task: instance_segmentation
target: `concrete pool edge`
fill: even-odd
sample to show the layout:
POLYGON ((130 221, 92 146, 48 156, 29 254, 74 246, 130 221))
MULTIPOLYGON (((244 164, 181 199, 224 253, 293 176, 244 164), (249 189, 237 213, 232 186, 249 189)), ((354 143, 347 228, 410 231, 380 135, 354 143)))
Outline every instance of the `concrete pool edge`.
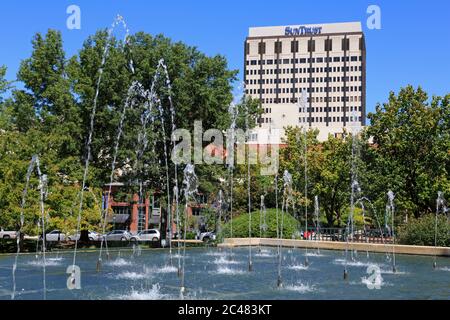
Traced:
MULTIPOLYGON (((281 241, 281 246, 285 247, 308 248, 314 249, 345 250, 348 244, 344 242, 321 241, 282 239, 283 240, 268 238, 226 238, 223 243, 217 245, 220 247, 243 247, 251 245, 254 246, 278 246, 281 241)), ((388 251, 391 252, 394 250, 396 254, 420 255, 429 256, 437 256, 450 257, 450 247, 443 247, 421 246, 382 244, 358 243, 349 243, 348 245, 350 250, 354 250, 384 253, 388 251)))

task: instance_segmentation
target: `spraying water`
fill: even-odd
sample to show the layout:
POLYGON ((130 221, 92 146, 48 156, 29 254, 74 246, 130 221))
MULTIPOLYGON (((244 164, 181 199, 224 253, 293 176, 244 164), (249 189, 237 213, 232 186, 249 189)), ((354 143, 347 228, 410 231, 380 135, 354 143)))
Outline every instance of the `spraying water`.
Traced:
MULTIPOLYGON (((436 201, 436 206, 435 225, 434 246, 437 247, 437 240, 438 220, 438 216, 441 212, 445 215, 448 211, 448 209, 446 206, 445 197, 444 199, 443 192, 439 191, 438 193, 438 197, 436 201)), ((436 269, 437 267, 437 257, 435 253, 434 257, 433 268, 436 269)))
MULTIPOLYGON (((304 141, 303 159, 304 163, 304 199, 305 204, 304 206, 305 222, 304 237, 307 241, 308 229, 308 161, 307 157, 308 153, 307 132, 306 124, 307 114, 307 95, 306 90, 302 90, 301 96, 299 100, 301 113, 303 114, 303 124, 302 129, 304 141)), ((309 248, 305 247, 305 260, 304 264, 306 267, 309 265, 308 254, 308 249, 309 248)))
MULTIPOLYGON (((365 206, 363 202, 360 202, 362 212, 363 222, 363 236, 365 239, 366 244, 367 244, 369 239, 368 238, 367 230, 366 225, 366 211, 365 206)), ((368 260, 369 258, 369 252, 366 248, 366 256, 368 260)))
POLYGON ((392 239, 392 269, 395 274, 397 270, 396 267, 395 246, 395 223, 394 225, 395 213, 394 201, 395 195, 390 189, 387 194, 388 198, 388 202, 386 208, 386 226, 392 239), (388 221, 390 217, 391 227, 392 228, 388 228, 388 221))
POLYGON ((16 280, 15 275, 17 267, 17 262, 20 251, 22 235, 22 230, 24 225, 25 219, 24 213, 30 180, 32 174, 35 168, 38 175, 39 180, 40 202, 40 207, 41 221, 38 222, 39 227, 42 223, 42 237, 43 281, 43 295, 44 301, 46 298, 46 245, 45 224, 45 220, 44 201, 47 194, 47 176, 42 174, 40 167, 40 163, 38 155, 34 155, 28 168, 26 176, 26 181, 22 196, 20 218, 20 224, 16 242, 17 246, 17 251, 16 253, 12 271, 13 284, 13 288, 11 298, 13 300, 15 299, 16 291, 16 280))
POLYGON ((184 181, 183 179, 185 201, 184 220, 184 240, 183 251, 182 268, 181 277, 180 296, 183 300, 185 291, 185 267, 186 245, 186 237, 188 221, 187 211, 188 211, 189 202, 194 199, 195 194, 197 193, 198 183, 198 179, 195 173, 195 167, 191 164, 187 164, 184 170, 184 181))
MULTIPOLYGON (((114 176, 119 148, 120 140, 123 133, 123 129, 125 118, 126 112, 132 105, 133 100, 136 95, 140 93, 140 84, 137 82, 133 82, 129 88, 127 94, 126 100, 123 107, 121 114, 116 138, 114 148, 114 153, 112 162, 111 166, 111 170, 109 184, 109 189, 107 195, 108 202, 111 195, 114 176)), ((101 267, 102 259, 102 255, 103 243, 105 240, 106 251, 107 249, 107 242, 106 237, 102 237, 101 242, 98 261, 97 262, 97 272, 99 272, 101 267)), ((101 213, 102 234, 105 234, 106 230, 106 212, 101 213)), ((107 255, 109 258, 109 253, 107 250, 107 255)), ((102 211, 102 207, 100 210, 102 211)))
POLYGON ((253 271, 252 252, 252 245, 251 241, 252 233, 252 223, 251 200, 251 185, 250 162, 250 153, 249 146, 250 148, 249 141, 249 116, 248 103, 247 105, 245 121, 246 132, 247 152, 247 186, 248 208, 249 219, 248 228, 249 247, 248 266, 248 270, 249 272, 253 271))
POLYGON ((316 235, 315 237, 317 250, 317 254, 320 254, 320 250, 319 246, 318 237, 320 234, 320 213, 319 200, 317 194, 314 198, 314 209, 315 221, 316 229, 315 231, 316 235))
MULTIPOLYGON (((264 195, 261 195, 260 210, 260 239, 264 236, 267 230, 266 216, 265 197, 264 195)), ((259 243, 259 253, 261 253, 261 240, 259 243)))
MULTIPOLYGON (((176 113, 172 97, 172 86, 167 65, 164 60, 165 59, 160 59, 158 63, 157 70, 152 83, 150 91, 150 95, 154 97, 155 87, 158 78, 164 76, 165 81, 164 85, 168 91, 167 97, 169 102, 169 107, 171 126, 171 140, 173 143, 173 148, 175 145, 174 133, 176 130, 176 113)), ((172 209, 168 207, 168 224, 167 240, 169 244, 170 261, 172 261, 172 246, 171 242, 172 238, 172 209)), ((178 184, 178 164, 174 162, 174 180, 175 186, 174 191, 179 191, 178 184)), ((167 192, 168 202, 168 206, 170 205, 170 191, 168 176, 168 165, 166 165, 167 192)), ((163 118, 163 114, 161 111, 160 114, 161 118, 163 118)), ((178 205, 177 203, 175 210, 178 210, 178 205)), ((179 247, 179 241, 178 243, 178 249, 179 247)), ((176 198, 178 196, 173 196, 176 198)), ((159 109, 162 111, 162 108, 159 109)))
MULTIPOLYGON (((228 152, 227 157, 227 161, 229 176, 229 182, 230 194, 229 198, 230 218, 230 238, 233 238, 233 195, 234 173, 234 153, 236 140, 235 133, 237 117, 237 109, 235 103, 231 101, 228 111, 231 117, 231 123, 228 132, 229 137, 227 146, 228 152)), ((232 252, 232 246, 230 246, 230 252, 232 252)))
MULTIPOLYGON (((354 240, 354 222, 355 202, 357 198, 357 195, 361 193, 361 189, 358 181, 357 166, 356 162, 358 155, 358 135, 360 128, 356 121, 357 117, 356 110, 351 118, 354 121, 352 125, 352 138, 351 161, 351 185, 350 206, 350 210, 346 228, 346 239, 345 260, 344 275, 344 279, 348 279, 348 271, 347 267, 348 261, 349 242, 354 240)), ((354 259, 354 252, 352 249, 351 254, 351 258, 353 262, 354 259)))
MULTIPOLYGON (((175 147, 175 143, 174 134, 176 130, 176 113, 172 97, 172 86, 167 65, 164 60, 165 59, 160 59, 158 63, 157 69, 157 73, 155 74, 155 78, 152 85, 151 92, 154 92, 154 86, 156 82, 156 77, 160 77, 160 70, 162 70, 163 75, 165 79, 165 86, 168 91, 169 110, 170 114, 171 128, 171 140, 173 143, 172 147, 175 147)), ((172 262, 172 246, 171 242, 172 238, 172 210, 168 207, 168 235, 167 240, 169 244, 170 259, 172 262)), ((174 166, 174 182, 175 186, 174 191, 178 191, 178 165, 175 161, 174 166)), ((167 196, 170 200, 169 187, 169 179, 167 182, 167 196)), ((166 174, 168 180, 168 164, 166 165, 166 174)), ((176 211, 176 215, 178 215, 178 202, 175 209, 176 211)), ((178 198, 178 194, 173 197, 178 198)), ((180 245, 178 241, 178 249, 180 245)), ((162 113, 160 118, 163 118, 162 113)), ((168 204, 171 202, 168 200, 168 204)))
POLYGON ((366 197, 361 197, 363 198, 358 199, 355 205, 359 203, 362 207, 364 211, 363 212, 365 218, 366 212, 364 202, 368 204, 371 209, 376 220, 382 243, 384 246, 386 250, 386 259, 390 261, 390 256, 389 248, 385 240, 384 235, 382 224, 380 221, 380 218, 372 202, 366 197))
POLYGON ((284 220, 285 212, 289 212, 289 203, 292 202, 292 176, 286 169, 283 175, 284 194, 283 195, 283 202, 281 214, 281 219, 280 236, 278 240, 278 273, 277 286, 282 288, 282 249, 281 251, 283 235, 284 227, 284 220))
POLYGON ((169 248, 170 266, 174 265, 173 264, 172 259, 172 247, 171 243, 172 235, 172 219, 170 203, 170 182, 169 175, 168 156, 165 125, 164 118, 163 108, 162 107, 161 102, 158 98, 157 104, 161 121, 162 132, 163 138, 165 167, 166 175, 166 186, 167 198, 168 226, 167 230, 169 231, 167 236, 169 244, 169 248))
POLYGON ((179 193, 177 187, 178 186, 174 186, 173 190, 176 220, 176 230, 178 242, 177 243, 177 250, 178 264, 178 268, 177 273, 180 278, 181 276, 181 254, 180 235, 181 231, 180 226, 179 204, 179 193))
MULTIPOLYGON (((83 208, 84 192, 86 186, 86 182, 89 168, 89 164, 91 156, 91 146, 94 130, 94 126, 97 107, 98 98, 100 90, 100 86, 102 79, 104 68, 109 51, 110 45, 110 39, 112 38, 112 34, 117 25, 122 24, 126 32, 124 41, 127 45, 129 36, 129 31, 124 20, 122 16, 118 15, 113 22, 111 26, 108 30, 108 34, 106 44, 102 56, 100 67, 98 72, 99 74, 97 81, 92 111, 90 119, 90 124, 89 133, 86 146, 87 149, 83 177, 82 186, 80 196, 80 201, 78 213, 77 230, 77 235, 80 230, 81 216, 83 208)), ((75 268, 78 244, 78 238, 76 238, 73 258, 72 271, 73 269, 72 275, 74 280, 74 272, 75 268)))
POLYGON ((222 215, 224 202, 223 199, 223 191, 221 190, 219 190, 218 201, 218 220, 216 228, 216 232, 217 236, 220 236, 222 231, 222 215))

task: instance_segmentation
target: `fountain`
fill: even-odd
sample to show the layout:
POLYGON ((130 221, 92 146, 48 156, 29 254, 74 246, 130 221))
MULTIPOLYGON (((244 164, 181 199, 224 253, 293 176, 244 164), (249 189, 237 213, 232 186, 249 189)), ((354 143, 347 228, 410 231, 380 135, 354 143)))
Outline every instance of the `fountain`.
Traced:
MULTIPOLYGON (((114 177, 116 167, 117 157, 119 149, 119 144, 121 137, 123 133, 123 127, 125 119, 126 110, 131 107, 134 96, 139 93, 140 89, 140 84, 137 82, 133 82, 129 89, 127 94, 126 101, 122 110, 116 138, 114 148, 114 153, 112 162, 111 167, 110 179, 109 184, 108 197, 110 196, 112 189, 112 185, 114 177)), ((105 241, 106 251, 107 249, 107 240, 102 238, 101 245, 100 249, 99 256, 97 263, 97 272, 101 270, 103 242, 105 241)), ((102 228, 102 233, 105 234, 106 232, 106 213, 101 212, 102 228)), ((109 254, 107 250, 107 256, 109 260, 109 254)), ((81 216, 79 213, 79 220, 81 216)), ((73 265, 75 267, 75 260, 73 265)), ((79 228, 77 227, 77 233, 79 228)))
POLYGON ((395 232, 394 228, 395 228, 394 218, 395 213, 394 204, 394 197, 395 199, 394 193, 390 190, 387 194, 388 198, 388 202, 386 206, 386 217, 385 221, 389 236, 392 238, 392 269, 395 274, 397 270, 396 266, 395 247, 395 232), (391 227, 388 226, 389 219, 390 217, 391 227))
POLYGON ((278 270, 277 287, 282 287, 282 249, 281 251, 283 237, 284 225, 284 220, 285 212, 289 213, 289 203, 292 202, 292 176, 286 169, 283 175, 283 183, 284 189, 282 206, 281 217, 281 225, 279 233, 278 246, 278 270))
MULTIPOLYGON (((387 261, 391 261, 390 252, 384 237, 384 230, 386 230, 386 227, 383 228, 378 215, 374 205, 373 204, 367 197, 360 197, 362 198, 358 199, 355 205, 360 204, 362 208, 363 212, 363 216, 365 219, 366 215, 366 207, 364 206, 364 202, 368 204, 372 211, 374 216, 377 223, 379 234, 380 232, 381 241, 386 250, 385 255, 386 253, 386 259, 387 261)), ((368 251, 366 252, 367 258, 369 258, 369 254, 368 251)), ((366 231, 366 226, 364 222, 364 228, 366 231)), ((366 244, 368 241, 367 236, 366 238, 366 244)))
MULTIPOLYGON (((266 212, 265 201, 265 196, 263 195, 261 195, 260 210, 260 222, 259 220, 260 228, 260 238, 266 237, 265 236, 265 234, 267 230, 266 216, 267 210, 266 212)), ((261 255, 262 250, 261 249, 261 241, 259 244, 259 252, 261 255)))
MULTIPOLYGON (((231 122, 228 131, 227 147, 228 151, 227 158, 228 173, 229 179, 229 206, 228 204, 230 215, 230 238, 233 238, 233 187, 234 181, 233 183, 234 177, 234 155, 236 139, 235 134, 235 130, 237 126, 236 124, 237 118, 237 109, 235 103, 231 102, 229 106, 228 111, 230 115, 231 122)), ((230 246, 230 254, 232 251, 232 246, 230 246)))
MULTIPOLYGON (((445 199, 443 195, 443 192, 439 191, 438 193, 438 197, 436 201, 436 205, 435 224, 434 245, 436 248, 437 246, 437 238, 438 220, 438 216, 440 213, 445 214, 449 211, 446 205, 445 199)), ((433 268, 436 269, 437 267, 437 258, 435 253, 434 257, 433 268)))
POLYGON ((22 196, 20 218, 20 224, 16 242, 17 249, 12 270, 13 288, 11 295, 11 300, 15 300, 16 290, 16 280, 15 276, 17 267, 18 257, 20 252, 22 237, 22 231, 25 220, 24 212, 31 176, 34 170, 36 169, 39 181, 39 185, 38 187, 40 194, 40 211, 42 227, 42 248, 43 270, 43 293, 44 301, 46 298, 46 246, 45 223, 44 199, 47 195, 47 176, 41 173, 39 157, 35 154, 32 159, 27 171, 25 187, 23 191, 22 196))
MULTIPOLYGON (((308 140, 307 142, 308 134, 306 124, 302 125, 304 144, 304 187, 304 198, 305 206, 304 204, 305 223, 304 236, 305 240, 308 240, 308 180, 308 140)), ((307 105, 308 100, 306 90, 302 90, 300 101, 300 108, 302 112, 303 116, 303 123, 305 123, 307 118, 308 118, 307 105)), ((308 253, 308 249, 309 248, 305 247, 305 257, 304 266, 307 267, 309 266, 308 253)))
POLYGON ((320 254, 319 241, 318 237, 320 234, 320 213, 319 200, 317 194, 314 198, 314 206, 315 224, 315 228, 316 226, 315 233, 315 237, 317 249, 317 253, 318 255, 320 254))
MULTIPOLYGON (((101 62, 99 70, 99 74, 96 85, 95 96, 94 96, 92 112, 90 118, 90 124, 88 137, 86 147, 87 148, 84 169, 80 198, 79 208, 78 212, 77 235, 80 231, 81 216, 83 208, 84 192, 86 186, 86 182, 89 168, 89 164, 91 156, 91 145, 94 131, 94 127, 97 105, 98 98, 100 91, 100 85, 102 80, 103 72, 106 61, 109 51, 110 44, 109 41, 111 38, 113 32, 117 25, 122 24, 126 32, 124 41, 126 45, 128 43, 129 31, 124 20, 122 16, 118 15, 108 30, 108 35, 105 47, 103 53, 101 62)), ((74 270, 76 266, 76 260, 78 244, 78 237, 75 241, 75 246, 74 250, 73 259, 72 270, 74 270)), ((134 72, 134 67, 132 67, 132 71, 134 72)))
MULTIPOLYGON (((181 229, 180 231, 180 226, 179 205, 179 194, 177 186, 174 186, 173 195, 174 193, 174 200, 176 219, 176 227, 177 239, 180 240, 180 235, 181 229)), ((177 244, 177 250, 178 264, 177 273, 178 277, 181 277, 181 250, 180 241, 178 241, 177 244)))
POLYGON ((249 225, 248 223, 249 245, 248 267, 248 271, 251 272, 253 271, 252 252, 252 245, 251 241, 252 235, 252 223, 251 200, 251 185, 250 162, 250 145, 248 145, 250 132, 249 131, 249 117, 250 117, 248 108, 248 104, 247 104, 245 120, 246 133, 247 155, 247 187, 248 205, 249 225))
MULTIPOLYGON (((367 240, 369 240, 368 238, 366 224, 366 211, 365 206, 363 202, 360 202, 362 212, 363 222, 363 236, 366 242, 366 245, 369 241, 367 240)), ((366 256, 368 260, 369 258, 369 252, 366 248, 366 256)))
POLYGON ((184 170, 184 178, 183 182, 184 188, 183 190, 185 198, 184 223, 184 240, 183 251, 181 275, 180 296, 183 300, 186 289, 185 286, 185 270, 186 248, 186 239, 188 220, 187 212, 189 203, 197 192, 198 182, 197 177, 195 173, 195 167, 191 164, 187 164, 184 170))
MULTIPOLYGON (((172 265, 172 247, 171 243, 172 233, 172 229, 170 185, 167 144, 167 137, 166 133, 163 108, 160 100, 156 94, 155 84, 162 75, 162 73, 165 77, 165 84, 169 90, 170 111, 172 126, 172 135, 176 128, 174 122, 174 109, 171 97, 171 86, 166 65, 163 59, 159 59, 155 74, 152 81, 150 90, 145 90, 141 83, 134 81, 128 91, 125 103, 121 113, 120 122, 118 128, 118 132, 114 149, 114 154, 111 169, 108 197, 111 193, 112 185, 119 146, 119 142, 122 135, 126 111, 134 105, 138 97, 145 99, 145 109, 141 117, 142 130, 138 136, 138 147, 136 151, 136 160, 132 170, 136 171, 148 144, 147 135, 147 126, 149 122, 154 126, 156 116, 153 114, 154 106, 156 107, 161 125, 161 130, 164 149, 164 155, 166 178, 166 191, 168 219, 168 236, 170 265, 172 265)), ((99 256, 97 264, 97 270, 99 271, 101 267, 103 242, 104 240, 107 249, 107 241, 102 239, 99 256)), ((138 182, 139 188, 139 203, 143 198, 142 181, 138 182)), ((105 233, 106 227, 106 214, 102 214, 103 226, 103 233, 105 233)), ((175 163, 175 183, 177 187, 177 169, 175 163)), ((156 139, 152 141, 156 144, 156 139)), ((107 251, 107 258, 109 256, 107 251)))
MULTIPOLYGON (((346 242, 345 257, 344 276, 344 280, 348 280, 348 260, 349 242, 354 240, 354 222, 355 202, 357 198, 357 195, 361 193, 361 189, 358 180, 357 166, 356 161, 359 156, 358 140, 358 136, 360 129, 359 125, 356 121, 357 117, 356 111, 354 111, 351 119, 353 122, 351 127, 352 131, 351 138, 352 136, 351 163, 350 175, 351 177, 351 185, 350 206, 350 210, 347 222, 346 229, 346 242)), ((351 260, 354 261, 355 257, 354 251, 352 249, 351 254, 351 260)))

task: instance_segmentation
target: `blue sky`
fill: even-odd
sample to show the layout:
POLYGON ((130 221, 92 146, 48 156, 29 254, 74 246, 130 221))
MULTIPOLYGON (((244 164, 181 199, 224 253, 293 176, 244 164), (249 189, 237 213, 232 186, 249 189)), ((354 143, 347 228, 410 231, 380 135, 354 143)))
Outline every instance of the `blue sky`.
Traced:
POLYGON ((445 0, 413 1, 358 1, 330 1, 326 0, 316 1, 284 0, 280 1, 248 0, 209 1, 205 0, 190 1, 182 0, 159 1, 147 0, 71 0, 50 0, 30 1, 18 0, 14 1, 2 1, 0 5, 0 37, 2 45, 0 51, 0 64, 8 67, 7 79, 14 80, 20 61, 30 55, 32 36, 37 32, 45 33, 48 28, 58 29, 62 31, 66 51, 69 57, 76 53, 85 38, 99 29, 109 27, 115 15, 121 14, 126 20, 131 32, 144 31, 153 34, 162 33, 176 41, 181 41, 197 47, 208 55, 223 54, 228 60, 230 68, 242 70, 243 62, 243 42, 250 26, 288 25, 354 21, 361 21, 366 35, 367 57, 367 112, 373 111, 376 103, 386 101, 390 90, 398 91, 400 87, 410 84, 416 86, 420 85, 432 95, 443 95, 449 93, 450 73, 450 1, 445 0), (66 25, 66 7, 76 3, 81 9, 81 30, 67 30, 66 25), (381 30, 369 30, 366 25, 367 7, 373 3, 381 8, 381 30))

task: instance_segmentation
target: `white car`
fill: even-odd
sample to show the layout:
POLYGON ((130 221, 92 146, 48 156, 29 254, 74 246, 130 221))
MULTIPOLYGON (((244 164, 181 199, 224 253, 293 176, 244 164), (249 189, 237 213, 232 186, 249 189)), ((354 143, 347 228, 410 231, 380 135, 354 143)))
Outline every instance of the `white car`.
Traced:
POLYGON ((15 231, 6 231, 2 229, 0 231, 0 239, 16 239, 17 237, 17 232, 15 231))
MULTIPOLYGON (((101 239, 101 235, 99 233, 92 231, 87 231, 89 232, 88 236, 90 241, 100 241, 101 239)), ((80 233, 76 234, 78 235, 72 235, 68 237, 69 240, 74 241, 79 241, 80 237, 80 233)))
POLYGON ((104 235, 103 234, 103 239, 105 239, 107 241, 126 241, 130 240, 132 234, 125 230, 114 230, 104 235))
POLYGON ((149 230, 144 230, 140 232, 136 235, 131 237, 130 241, 159 241, 161 236, 159 230, 155 229, 147 229, 149 230))
POLYGON ((49 242, 64 241, 66 240, 66 238, 65 234, 58 230, 54 230, 45 235, 45 240, 49 242))

